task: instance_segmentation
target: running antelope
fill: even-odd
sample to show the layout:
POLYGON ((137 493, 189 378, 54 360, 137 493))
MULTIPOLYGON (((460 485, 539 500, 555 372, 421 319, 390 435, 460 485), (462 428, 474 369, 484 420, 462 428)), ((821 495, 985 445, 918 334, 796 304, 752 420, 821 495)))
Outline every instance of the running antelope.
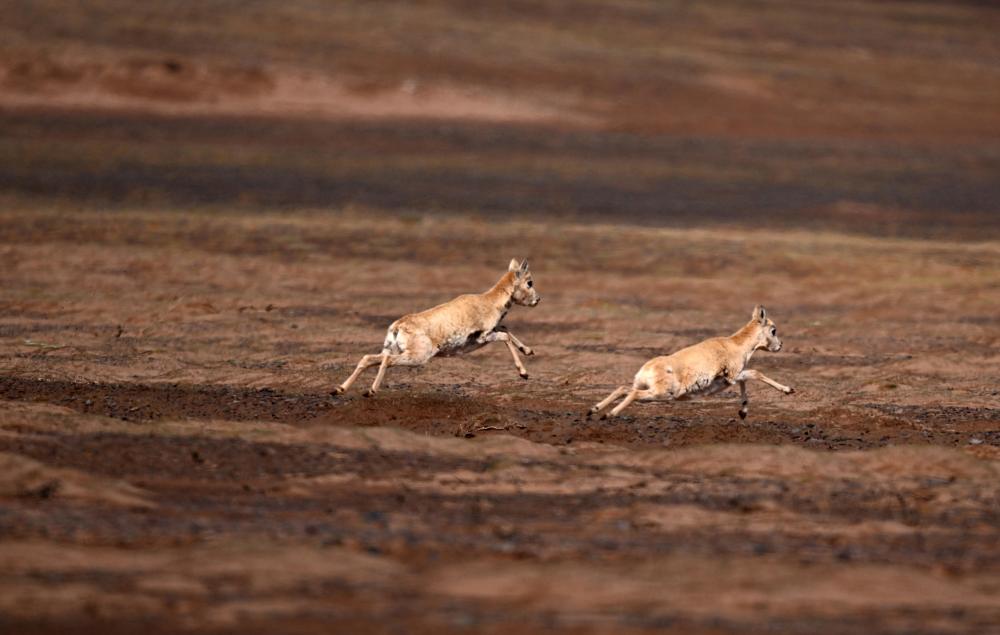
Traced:
POLYGON ((378 390, 387 368, 391 366, 422 366, 435 356, 450 356, 473 351, 491 342, 502 341, 507 345, 520 376, 526 380, 529 376, 518 355, 517 350, 528 356, 535 353, 500 324, 513 304, 532 307, 539 303, 540 297, 533 285, 527 261, 519 263, 512 258, 508 270, 490 290, 480 294, 467 294, 425 311, 404 316, 390 325, 380 354, 372 354, 363 356, 351 376, 331 392, 335 395, 344 393, 367 367, 378 365, 378 371, 371 388, 365 391, 364 396, 373 396, 378 390))
MULTIPOLYGON (((698 396, 705 396, 721 392, 738 382, 743 403, 738 414, 744 420, 748 412, 746 381, 752 379, 758 380, 786 394, 794 393, 793 388, 781 384, 746 366, 755 351, 764 347, 771 352, 778 352, 782 345, 776 334, 776 326, 768 317, 763 306, 754 307, 750 322, 731 336, 711 338, 667 356, 656 357, 646 363, 635 376, 632 386, 621 386, 588 411, 587 417, 601 412, 622 395, 625 399, 610 411, 610 416, 616 416, 633 401, 672 400, 685 400, 698 396)), ((607 418, 608 413, 603 413, 601 419, 607 418)))

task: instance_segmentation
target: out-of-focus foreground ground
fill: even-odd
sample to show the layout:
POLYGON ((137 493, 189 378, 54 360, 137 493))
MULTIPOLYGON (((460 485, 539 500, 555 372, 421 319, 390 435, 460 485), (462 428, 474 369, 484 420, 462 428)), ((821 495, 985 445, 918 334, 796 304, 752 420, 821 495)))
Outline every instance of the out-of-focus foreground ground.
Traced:
POLYGON ((81 632, 525 632, 873 633, 990 632, 1000 625, 1000 328, 1000 11, 982 2, 713 2, 117 3, 0 2, 0 628, 18 633, 81 632), (327 395, 363 353, 377 352, 387 325, 401 314, 492 285, 511 257, 529 256, 543 303, 508 315, 509 328, 535 350, 523 382, 502 347, 387 373, 387 388, 373 401, 359 395, 371 372, 344 398, 327 395), (651 357, 742 326, 755 303, 767 304, 786 344, 781 353, 756 355, 752 366, 797 389, 789 398, 751 383, 750 417, 740 423, 735 393, 682 404, 635 405, 614 423, 585 420, 582 413, 651 357))

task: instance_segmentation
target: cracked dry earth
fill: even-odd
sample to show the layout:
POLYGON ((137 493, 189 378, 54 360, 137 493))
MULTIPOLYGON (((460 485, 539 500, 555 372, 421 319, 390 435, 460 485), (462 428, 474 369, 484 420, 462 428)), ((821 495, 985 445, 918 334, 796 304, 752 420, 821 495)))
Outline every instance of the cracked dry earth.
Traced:
POLYGON ((1000 401, 996 386, 1000 248, 996 244, 889 240, 821 234, 513 223, 489 226, 472 219, 340 213, 238 216, 143 212, 51 214, 6 210, 0 218, 0 346, 0 630, 13 633, 95 632, 468 632, 646 633, 667 628, 694 633, 986 633, 1000 629, 1000 401), (520 380, 503 347, 487 347, 468 357, 437 360, 423 370, 392 369, 378 398, 327 395, 364 353, 377 352, 386 325, 401 314, 492 285, 510 258, 528 254, 543 303, 511 311, 507 326, 538 353, 525 360, 532 379, 520 380), (735 393, 682 404, 637 404, 614 422, 586 420, 584 409, 631 376, 646 358, 742 326, 758 301, 767 306, 786 344, 781 354, 756 354, 752 366, 797 389, 790 398, 751 383, 750 417, 740 423, 735 393))

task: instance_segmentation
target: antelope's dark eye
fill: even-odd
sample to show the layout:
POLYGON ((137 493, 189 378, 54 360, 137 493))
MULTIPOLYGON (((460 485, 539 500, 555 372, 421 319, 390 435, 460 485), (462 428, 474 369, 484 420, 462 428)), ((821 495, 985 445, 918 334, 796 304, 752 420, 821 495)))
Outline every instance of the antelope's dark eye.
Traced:
POLYGON ((533 286, 533 282, 532 280, 528 280, 527 283, 527 287, 531 288, 533 286))
POLYGON ((774 327, 772 327, 771 331, 771 335, 774 336, 776 335, 776 328, 774 327))

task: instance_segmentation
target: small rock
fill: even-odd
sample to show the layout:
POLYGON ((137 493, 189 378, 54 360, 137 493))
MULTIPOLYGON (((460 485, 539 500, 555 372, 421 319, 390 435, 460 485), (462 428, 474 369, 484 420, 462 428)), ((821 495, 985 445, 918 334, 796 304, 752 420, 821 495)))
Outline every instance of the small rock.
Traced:
POLYGON ((985 442, 981 439, 977 438, 972 438, 968 441, 970 445, 979 445, 984 443, 985 442))

